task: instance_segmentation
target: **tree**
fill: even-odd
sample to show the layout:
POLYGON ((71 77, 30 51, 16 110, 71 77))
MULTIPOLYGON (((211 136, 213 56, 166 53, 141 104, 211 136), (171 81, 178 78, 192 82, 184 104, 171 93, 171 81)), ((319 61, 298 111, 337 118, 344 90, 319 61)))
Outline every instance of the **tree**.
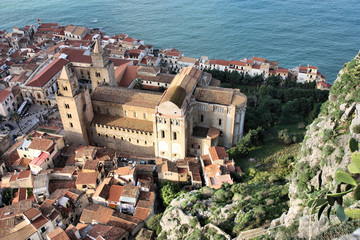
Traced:
POLYGON ((158 214, 157 214, 150 217, 146 223, 146 226, 150 229, 156 232, 157 235, 159 235, 162 229, 161 225, 160 224, 161 219, 162 217, 162 213, 158 214))
POLYGON ((160 196, 163 201, 164 206, 166 207, 170 204, 172 200, 176 198, 184 192, 185 191, 181 190, 180 186, 169 181, 166 181, 162 183, 160 187, 160 196))
POLYGON ((136 79, 135 82, 135 88, 140 89, 144 88, 143 87, 142 80, 140 79, 136 79))
POLYGON ((13 199, 15 192, 17 192, 18 189, 15 189, 7 188, 3 190, 1 194, 2 196, 2 200, 5 205, 10 205, 13 199))
POLYGON ((22 133, 22 128, 20 127, 19 122, 21 119, 21 118, 20 114, 16 111, 12 112, 10 115, 10 119, 13 121, 15 121, 19 128, 22 133))
POLYGON ((293 140, 292 141, 292 136, 289 132, 288 129, 284 129, 278 132, 278 137, 283 143, 287 144, 291 144, 293 140))

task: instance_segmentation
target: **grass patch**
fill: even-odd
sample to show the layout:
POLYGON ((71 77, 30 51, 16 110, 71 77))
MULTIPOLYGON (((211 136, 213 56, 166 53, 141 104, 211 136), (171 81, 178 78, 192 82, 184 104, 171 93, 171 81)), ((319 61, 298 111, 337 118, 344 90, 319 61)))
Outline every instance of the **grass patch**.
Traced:
POLYGON ((244 170, 250 167, 255 167, 260 164, 257 168, 260 170, 264 170, 269 171, 276 165, 278 159, 283 157, 290 156, 296 156, 300 149, 300 144, 298 143, 287 145, 284 144, 279 141, 277 136, 277 132, 283 129, 288 129, 291 134, 301 135, 305 132, 305 128, 298 129, 298 124, 282 124, 274 127, 268 131, 265 137, 264 143, 260 146, 255 147, 250 149, 249 153, 245 158, 241 158, 236 160, 236 164, 240 166, 242 170, 244 170), (249 162, 249 158, 253 158, 257 161, 253 162, 249 162))

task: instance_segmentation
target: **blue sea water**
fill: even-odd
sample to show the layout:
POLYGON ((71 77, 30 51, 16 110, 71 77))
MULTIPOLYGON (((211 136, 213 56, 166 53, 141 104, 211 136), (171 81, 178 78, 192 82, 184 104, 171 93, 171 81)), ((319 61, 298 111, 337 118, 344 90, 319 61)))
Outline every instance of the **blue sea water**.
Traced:
POLYGON ((333 82, 342 65, 356 55, 360 47, 360 0, 249 0, 179 0, 175 1, 153 0, 41 0, 0 0, 0 29, 10 30, 14 26, 23 26, 27 24, 36 24, 36 20, 39 16, 45 22, 58 22, 62 24, 68 24, 83 25, 89 27, 98 27, 109 34, 126 33, 135 38, 141 39, 157 48, 176 48, 184 52, 186 56, 195 57, 208 56, 212 58, 232 59, 238 60, 244 57, 257 56, 280 62, 281 67, 291 68, 303 64, 317 65, 329 82, 333 82))

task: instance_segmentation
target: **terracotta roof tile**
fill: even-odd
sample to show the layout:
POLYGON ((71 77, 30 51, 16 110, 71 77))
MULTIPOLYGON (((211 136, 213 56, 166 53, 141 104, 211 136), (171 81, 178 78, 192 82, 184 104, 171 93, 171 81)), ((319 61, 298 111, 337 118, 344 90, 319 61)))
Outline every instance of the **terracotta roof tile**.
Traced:
POLYGON ((53 240, 70 240, 70 239, 62 228, 59 227, 47 234, 48 239, 53 240))
POLYGON ((133 175, 135 171, 135 167, 131 166, 127 166, 125 167, 121 167, 116 170, 116 174, 120 176, 122 176, 133 175))
POLYGON ((41 215, 31 222, 32 225, 37 229, 41 228, 41 227, 49 221, 50 220, 46 218, 42 215, 41 215))
POLYGON ((27 171, 20 171, 19 175, 18 175, 17 179, 27 178, 31 175, 31 171, 29 170, 25 170, 27 171))
POLYGON ((145 91, 141 90, 132 89, 117 87, 102 86, 98 86, 93 93, 91 97, 93 101, 99 101, 127 105, 155 109, 156 106, 161 98, 162 94, 163 93, 145 91), (117 96, 123 96, 120 98, 117 96))
POLYGON ((26 86, 37 87, 41 87, 43 86, 50 80, 59 72, 60 72, 64 65, 68 63, 68 60, 61 58, 57 58, 52 62, 45 68, 32 79, 26 84, 26 86))
POLYGON ((134 216, 141 219, 145 221, 152 213, 152 210, 148 208, 136 207, 134 214, 134 216))
POLYGON ((92 160, 88 159, 87 161, 86 159, 85 165, 84 163, 83 169, 94 170, 96 171, 98 169, 99 161, 97 160, 92 160))
POLYGON ((31 142, 31 143, 28 148, 43 151, 48 151, 51 146, 52 146, 54 142, 51 140, 43 138, 35 137, 31 142))
POLYGON ((24 215, 30 220, 31 220, 38 215, 42 213, 37 209, 35 208, 32 208, 28 209, 28 210, 24 212, 24 215))
POLYGON ((98 176, 98 173, 96 172, 79 172, 77 177, 76 184, 86 185, 89 184, 95 184, 98 176))
POLYGON ((118 202, 120 201, 120 197, 122 194, 124 187, 125 186, 113 185, 110 187, 109 196, 107 200, 109 201, 118 202))
POLYGON ((126 235, 126 230, 123 229, 118 227, 102 225, 100 224, 96 224, 90 231, 88 234, 90 236, 94 239, 95 239, 116 240, 121 238, 125 233, 126 235))
POLYGON ((6 99, 6 98, 10 96, 11 93, 12 92, 5 89, 4 89, 0 91, 0 102, 4 102, 6 99))
POLYGON ((219 160, 219 159, 223 160, 224 158, 228 158, 228 155, 224 147, 221 147, 218 146, 214 147, 210 147, 209 151, 213 161, 219 160))
POLYGON ((264 62, 267 60, 265 58, 255 57, 253 57, 253 60, 256 61, 260 62, 264 62))

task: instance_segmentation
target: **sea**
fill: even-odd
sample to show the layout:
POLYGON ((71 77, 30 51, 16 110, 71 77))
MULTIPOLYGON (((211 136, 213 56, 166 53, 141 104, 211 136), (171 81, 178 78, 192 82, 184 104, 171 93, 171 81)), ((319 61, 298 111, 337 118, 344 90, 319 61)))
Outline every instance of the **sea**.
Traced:
POLYGON ((146 44, 151 44, 156 48, 175 48, 183 52, 185 56, 199 58, 203 56, 228 60, 239 60, 243 58, 256 56, 279 62, 281 67, 290 68, 308 64, 318 66, 321 73, 327 77, 327 81, 332 83, 345 62, 349 61, 358 53, 360 46, 360 0, 204 0, 178 0, 174 1, 156 0, 24 0, 0 0, 0 29, 11 30, 13 26, 21 27, 27 24, 37 24, 37 18, 41 18, 42 22, 58 22, 63 25, 68 24, 81 25, 93 28, 99 28, 109 35, 121 33, 126 33, 135 38, 144 40, 146 44))

